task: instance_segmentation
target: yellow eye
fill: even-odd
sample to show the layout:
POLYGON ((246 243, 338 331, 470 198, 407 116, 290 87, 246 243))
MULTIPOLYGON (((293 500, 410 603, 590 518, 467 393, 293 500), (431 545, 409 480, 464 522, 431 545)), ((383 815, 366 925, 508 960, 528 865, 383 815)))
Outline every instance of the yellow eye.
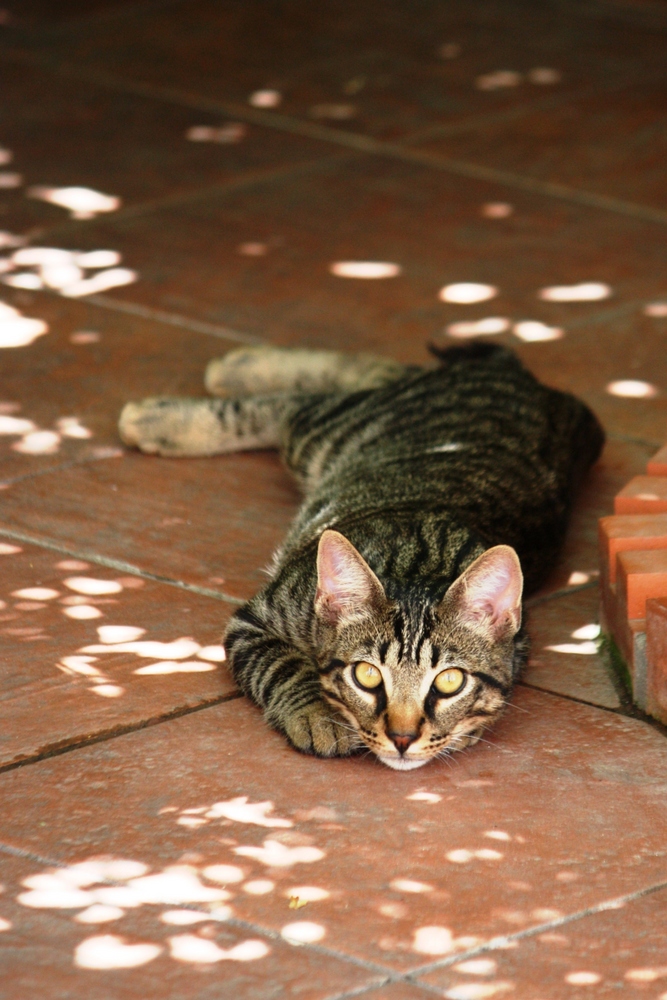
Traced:
POLYGON ((465 684, 466 676, 462 670, 455 668, 451 668, 440 672, 436 677, 434 681, 434 685, 438 693, 447 696, 452 696, 458 693, 462 689, 465 684))
POLYGON ((353 668, 354 679, 362 688, 370 690, 378 688, 382 682, 382 675, 379 669, 371 663, 364 661, 360 661, 353 668))

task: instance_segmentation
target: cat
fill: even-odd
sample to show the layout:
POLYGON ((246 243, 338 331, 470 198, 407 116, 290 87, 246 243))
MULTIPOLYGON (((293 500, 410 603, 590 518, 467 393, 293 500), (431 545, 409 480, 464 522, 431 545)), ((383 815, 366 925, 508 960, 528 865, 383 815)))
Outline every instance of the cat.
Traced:
POLYGON ((231 617, 224 640, 231 671, 243 691, 264 710, 265 718, 299 751, 326 757, 369 751, 390 768, 408 770, 472 745, 503 711, 528 652, 522 617, 522 592, 540 586, 555 562, 578 485, 601 452, 605 436, 593 413, 573 396, 542 386, 509 349, 480 341, 464 347, 436 350, 439 366, 422 367, 369 356, 262 347, 238 349, 208 365, 206 388, 223 399, 156 398, 125 405, 118 425, 123 442, 162 455, 207 455, 251 448, 278 448, 306 498, 272 567, 268 584, 231 617))

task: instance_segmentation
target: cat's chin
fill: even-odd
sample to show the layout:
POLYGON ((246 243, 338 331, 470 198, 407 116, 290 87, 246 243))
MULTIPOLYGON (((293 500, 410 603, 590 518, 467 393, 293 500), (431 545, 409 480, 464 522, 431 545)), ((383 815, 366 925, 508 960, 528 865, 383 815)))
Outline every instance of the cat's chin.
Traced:
POLYGON ((429 758, 419 759, 409 759, 396 757, 378 756, 379 760, 388 767, 398 770, 411 770, 421 767, 429 762, 429 758))

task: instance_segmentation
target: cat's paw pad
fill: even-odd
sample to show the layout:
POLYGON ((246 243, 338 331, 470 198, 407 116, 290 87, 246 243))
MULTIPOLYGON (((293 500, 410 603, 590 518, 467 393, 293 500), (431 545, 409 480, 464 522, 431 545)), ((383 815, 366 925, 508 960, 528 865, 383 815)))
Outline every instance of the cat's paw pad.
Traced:
POLYGON ((292 744, 300 751, 322 757, 346 756, 361 745, 358 735, 350 729, 349 724, 340 720, 324 702, 317 702, 305 707, 283 722, 285 733, 292 744))
POLYGON ((137 447, 144 452, 169 456, 191 456, 212 454, 219 449, 221 430, 219 421, 211 409, 208 400, 195 400, 173 397, 156 397, 126 404, 119 418, 119 434, 125 444, 137 447))

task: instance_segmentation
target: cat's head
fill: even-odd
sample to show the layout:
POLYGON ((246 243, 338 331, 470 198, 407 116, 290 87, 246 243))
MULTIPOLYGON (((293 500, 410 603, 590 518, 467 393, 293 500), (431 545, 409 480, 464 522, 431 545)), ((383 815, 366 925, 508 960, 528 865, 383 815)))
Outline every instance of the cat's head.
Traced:
POLYGON ((318 582, 315 604, 321 686, 326 699, 359 734, 359 747, 366 746, 387 766, 408 770, 476 742, 485 728, 502 712, 513 683, 521 617, 522 573, 516 552, 503 544, 487 550, 466 569, 437 604, 424 599, 389 600, 380 581, 351 543, 340 533, 327 529, 321 536, 318 552, 318 582))

